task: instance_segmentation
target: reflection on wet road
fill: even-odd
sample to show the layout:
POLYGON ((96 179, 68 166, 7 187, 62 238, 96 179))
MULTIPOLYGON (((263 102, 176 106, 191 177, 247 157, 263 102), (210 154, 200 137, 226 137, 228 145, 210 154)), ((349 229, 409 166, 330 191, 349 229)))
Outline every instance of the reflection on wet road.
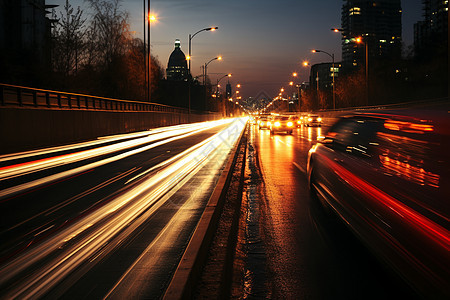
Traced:
POLYGON ((307 185, 306 170, 307 154, 309 149, 324 132, 327 128, 315 127, 301 127, 295 130, 292 135, 284 134, 271 135, 268 130, 260 130, 254 125, 251 130, 250 143, 254 144, 256 156, 259 161, 263 182, 260 198, 260 224, 266 254, 268 295, 275 299, 374 299, 400 297, 414 298, 408 288, 393 275, 386 271, 356 238, 340 223, 325 217, 311 201, 307 185))

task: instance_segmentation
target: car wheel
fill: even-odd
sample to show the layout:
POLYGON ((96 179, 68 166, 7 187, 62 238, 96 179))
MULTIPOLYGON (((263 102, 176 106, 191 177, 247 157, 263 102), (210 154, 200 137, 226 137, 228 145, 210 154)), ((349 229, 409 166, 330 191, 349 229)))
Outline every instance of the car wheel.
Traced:
POLYGON ((292 130, 288 132, 291 136, 293 132, 293 131, 292 130))

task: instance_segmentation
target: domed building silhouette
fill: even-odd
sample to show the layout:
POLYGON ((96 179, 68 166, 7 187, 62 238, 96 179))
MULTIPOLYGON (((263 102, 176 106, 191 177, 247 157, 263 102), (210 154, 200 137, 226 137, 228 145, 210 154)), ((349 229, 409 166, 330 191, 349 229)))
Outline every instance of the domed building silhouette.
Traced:
POLYGON ((180 81, 186 81, 189 77, 189 70, 188 70, 186 57, 181 48, 181 44, 179 39, 175 39, 175 48, 171 54, 169 58, 168 64, 168 68, 166 70, 167 80, 180 81))

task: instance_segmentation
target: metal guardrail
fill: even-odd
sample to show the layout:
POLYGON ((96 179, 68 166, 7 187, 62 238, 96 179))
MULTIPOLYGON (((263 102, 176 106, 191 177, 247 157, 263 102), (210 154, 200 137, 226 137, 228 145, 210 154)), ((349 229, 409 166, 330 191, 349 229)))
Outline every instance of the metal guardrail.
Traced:
POLYGON ((48 90, 31 88, 0 83, 0 107, 22 107, 35 108, 81 110, 121 111, 144 112, 155 112, 182 113, 188 113, 187 109, 169 106, 160 104, 110 98, 87 95, 48 90))

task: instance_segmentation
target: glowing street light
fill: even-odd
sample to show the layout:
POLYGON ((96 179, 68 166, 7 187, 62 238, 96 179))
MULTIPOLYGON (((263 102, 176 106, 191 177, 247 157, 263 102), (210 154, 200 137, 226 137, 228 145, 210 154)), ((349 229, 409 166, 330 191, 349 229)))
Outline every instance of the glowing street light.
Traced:
POLYGON ((207 67, 212 61, 219 60, 219 61, 223 59, 222 56, 218 56, 205 63, 204 70, 204 84, 206 85, 207 69, 207 67))
POLYGON ((144 52, 147 55, 144 55, 145 75, 145 83, 146 87, 145 88, 146 100, 150 102, 151 70, 151 57, 150 53, 151 35, 151 23, 157 21, 157 15, 151 14, 150 7, 150 0, 147 0, 147 6, 146 4, 146 0, 143 0, 143 22, 144 28, 143 32, 144 36, 143 42, 144 48, 144 52), (147 41, 148 39, 147 46, 147 50, 146 47, 146 32, 147 34, 147 41), (148 61, 145 60, 148 59, 148 61))
POLYGON ((365 48, 365 71, 366 89, 366 103, 368 106, 369 102, 369 78, 368 74, 369 70, 368 51, 368 41, 363 41, 362 37, 357 37, 356 36, 355 41, 357 44, 364 44, 365 48))
POLYGON ((323 53, 331 57, 332 59, 332 89, 333 105, 333 109, 337 108, 336 107, 335 100, 335 61, 334 54, 335 53, 331 54, 325 51, 315 49, 311 51, 314 53, 323 53))
POLYGON ((339 32, 343 32, 345 30, 341 28, 331 28, 331 30, 337 33, 339 32))
POLYGON ((219 61, 222 60, 222 56, 218 56, 210 60, 206 63, 205 62, 204 69, 204 80, 205 96, 205 109, 207 109, 207 96, 206 89, 207 91, 206 85, 207 71, 207 67, 212 61, 219 60, 219 61))
POLYGON ((200 30, 193 34, 194 35, 189 34, 189 56, 188 54, 189 60, 189 65, 188 67, 190 73, 191 67, 191 62, 192 58, 191 49, 191 40, 199 33, 205 31, 215 31, 219 28, 217 27, 209 27, 200 30))

